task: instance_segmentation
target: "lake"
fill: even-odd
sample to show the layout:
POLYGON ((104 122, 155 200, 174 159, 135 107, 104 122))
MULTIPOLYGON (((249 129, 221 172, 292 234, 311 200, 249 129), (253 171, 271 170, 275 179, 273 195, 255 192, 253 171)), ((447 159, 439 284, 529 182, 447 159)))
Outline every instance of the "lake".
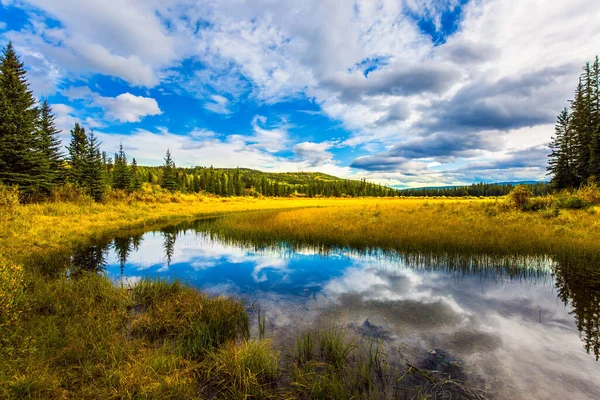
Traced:
POLYGON ((593 267, 560 263, 548 257, 522 257, 518 268, 495 265, 480 267, 478 263, 460 265, 437 258, 413 256, 375 250, 363 251, 340 248, 295 248, 283 243, 267 246, 236 242, 211 233, 211 221, 199 221, 132 236, 102 241, 76 251, 71 258, 74 267, 99 269, 119 284, 130 285, 143 278, 178 279, 208 293, 239 297, 244 300, 253 319, 259 307, 266 317, 266 334, 282 346, 296 338, 296 332, 306 329, 336 325, 353 334, 382 341, 398 360, 405 359, 437 370, 454 366, 463 379, 488 391, 493 398, 578 399, 600 398, 600 365, 597 360, 599 354, 600 278, 593 267))

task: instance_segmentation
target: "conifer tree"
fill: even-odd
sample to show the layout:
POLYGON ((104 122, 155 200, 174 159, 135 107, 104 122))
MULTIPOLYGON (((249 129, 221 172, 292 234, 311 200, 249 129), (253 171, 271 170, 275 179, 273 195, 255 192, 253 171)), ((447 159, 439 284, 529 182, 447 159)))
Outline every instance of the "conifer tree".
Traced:
POLYGON ((175 172, 176 174, 175 168, 175 164, 171 156, 170 150, 167 150, 166 155, 164 160, 165 162, 162 169, 162 177, 161 186, 166 189, 172 192, 176 190, 176 185, 177 187, 175 172))
POLYGON ((104 172, 105 170, 100 149, 100 143, 92 130, 87 137, 87 145, 84 162, 84 185, 89 191, 91 197, 98 202, 103 200, 105 192, 105 181, 104 172))
POLYGON ((122 142, 119 147, 119 152, 115 154, 115 159, 113 177, 113 182, 112 184, 113 188, 123 190, 129 190, 131 187, 131 180, 132 182, 131 172, 128 166, 127 161, 126 155, 124 151, 122 142))
POLYGON ((69 181, 80 186, 84 186, 85 184, 86 163, 88 144, 88 138, 84 128, 77 123, 71 131, 71 140, 68 148, 68 160, 70 164, 70 169, 68 175, 69 181))
POLYGON ((555 134, 550 145, 552 151, 549 157, 549 164, 548 169, 549 173, 553 175, 551 180, 551 184, 554 189, 563 189, 569 187, 572 183, 574 179, 569 152, 569 142, 571 133, 569 124, 570 116, 566 108, 558 115, 555 130, 555 134))
POLYGON ((40 110, 39 125, 41 144, 41 149, 43 152, 49 166, 49 171, 53 184, 57 184, 64 179, 63 168, 63 156, 60 149, 61 145, 60 139, 58 136, 60 132, 55 125, 55 117, 46 99, 43 102, 40 110))
POLYGON ((10 185, 17 185, 27 192, 41 190, 49 190, 51 183, 51 177, 49 173, 49 165, 41 150, 42 144, 37 130, 38 112, 35 100, 27 82, 25 69, 23 64, 19 59, 11 42, 3 50, 0 60, 0 182, 10 185))
POLYGON ((572 103, 572 110, 570 122, 573 133, 573 148, 575 156, 575 161, 573 166, 575 174, 573 186, 577 187, 586 181, 589 175, 591 139, 588 132, 589 114, 589 108, 587 102, 587 98, 581 78, 575 94, 575 98, 572 103))
POLYGON ((132 161, 131 170, 131 174, 132 178, 131 183, 132 190, 136 191, 140 189, 142 185, 138 169, 137 162, 135 158, 133 158, 132 161))
POLYGON ((591 98, 590 111, 591 131, 592 137, 591 141, 590 160, 590 175, 596 178, 596 180, 600 179, 600 61, 597 55, 591 70, 591 98))

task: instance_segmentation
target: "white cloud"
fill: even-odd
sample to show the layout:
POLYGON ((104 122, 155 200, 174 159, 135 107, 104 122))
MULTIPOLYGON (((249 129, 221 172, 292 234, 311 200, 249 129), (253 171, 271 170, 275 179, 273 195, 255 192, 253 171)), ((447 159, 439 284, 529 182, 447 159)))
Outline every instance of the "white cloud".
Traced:
POLYGON ((215 113, 222 114, 229 114, 232 112, 229 108, 230 102, 226 97, 219 95, 211 95, 210 100, 205 103, 204 108, 215 113))
POLYGON ((294 145, 293 150, 295 154, 299 159, 308 162, 312 166, 320 166, 326 163, 333 163, 333 156, 328 150, 334 145, 329 142, 313 143, 315 142, 302 142, 294 145))
POLYGON ((105 109, 107 117, 122 122, 139 122, 143 117, 162 114, 156 99, 140 96, 136 96, 129 93, 123 93, 113 98, 99 96, 94 99, 94 103, 105 109))

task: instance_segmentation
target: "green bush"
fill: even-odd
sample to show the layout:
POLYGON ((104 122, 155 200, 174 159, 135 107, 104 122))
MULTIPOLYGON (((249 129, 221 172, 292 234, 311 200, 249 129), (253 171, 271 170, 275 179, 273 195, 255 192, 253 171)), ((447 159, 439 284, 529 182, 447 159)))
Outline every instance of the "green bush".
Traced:
POLYGON ((588 208, 590 204, 583 198, 576 194, 570 194, 566 195, 563 195, 558 198, 558 206, 563 209, 583 209, 588 208))

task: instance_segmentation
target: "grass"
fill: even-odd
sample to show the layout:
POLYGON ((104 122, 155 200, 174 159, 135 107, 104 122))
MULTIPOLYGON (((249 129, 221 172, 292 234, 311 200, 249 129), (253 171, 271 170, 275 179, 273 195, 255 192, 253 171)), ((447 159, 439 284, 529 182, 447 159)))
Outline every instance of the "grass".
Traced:
POLYGON ((522 264, 524 258, 533 255, 550 255, 561 258, 600 260, 600 248, 597 244, 597 238, 600 234, 600 219, 596 213, 588 210, 562 210, 558 216, 549 218, 544 212, 523 212, 507 207, 504 202, 487 200, 457 201, 432 200, 406 201, 401 200, 354 206, 269 211, 258 213, 233 215, 217 221, 213 230, 227 240, 248 241, 265 245, 286 241, 297 247, 308 246, 325 249, 332 246, 344 247, 362 250, 377 249, 400 251, 417 260, 423 261, 429 257, 435 263, 481 264, 506 263, 522 264))
POLYGON ((20 205, 8 196, 0 203, 0 366, 0 398, 212 398, 384 398, 409 394, 405 398, 435 397, 437 393, 461 393, 459 397, 475 398, 452 378, 429 375, 415 367, 391 368, 380 345, 347 338, 339 328, 299 335, 294 354, 280 358, 279 352, 294 353, 294 349, 276 349, 265 336, 264 315, 259 314, 259 339, 250 339, 248 315, 244 305, 236 299, 208 296, 177 282, 142 281, 130 287, 117 285, 97 273, 69 269, 72 250, 93 239, 196 218, 229 214, 216 222, 217 233, 232 239, 264 244, 286 240, 297 246, 337 246, 407 251, 418 259, 424 254, 441 254, 440 261, 461 253, 478 254, 481 261, 490 255, 566 254, 599 259, 596 239, 600 231, 600 218, 590 210, 562 210, 557 214, 515 211, 494 200, 404 199, 280 199, 220 198, 161 194, 162 197, 112 199, 104 205, 83 201, 20 205))

